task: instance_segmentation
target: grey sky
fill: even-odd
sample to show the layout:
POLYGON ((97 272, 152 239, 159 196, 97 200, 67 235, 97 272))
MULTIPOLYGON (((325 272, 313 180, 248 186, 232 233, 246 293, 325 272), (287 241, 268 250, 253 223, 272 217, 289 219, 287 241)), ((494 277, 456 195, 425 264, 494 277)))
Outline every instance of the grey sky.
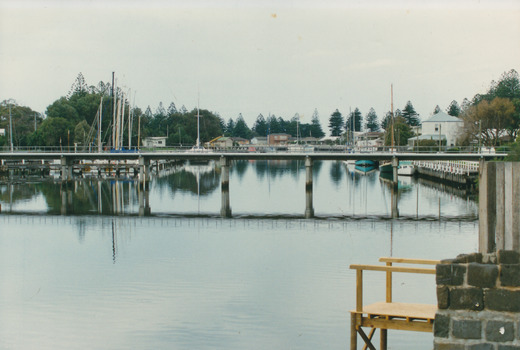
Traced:
POLYGON ((40 112, 61 96, 66 95, 78 73, 82 72, 90 86, 102 81, 109 82, 115 70, 119 85, 136 91, 135 104, 144 109, 149 105, 155 110, 161 100, 167 108, 170 102, 192 109, 197 105, 197 97, 200 90, 200 106, 218 113, 226 120, 242 113, 250 128, 260 112, 265 116, 270 113, 290 119, 296 112, 303 116, 302 122, 309 122, 314 109, 318 109, 323 127, 327 130, 328 118, 337 107, 343 114, 358 106, 364 116, 372 106, 380 118, 390 109, 390 84, 394 84, 394 108, 402 108, 409 99, 425 121, 438 103, 444 110, 454 98, 459 102, 487 89, 491 81, 510 69, 520 70, 520 1, 391 1, 272 1, 23 1, 0 0, 0 100, 11 98, 40 112))

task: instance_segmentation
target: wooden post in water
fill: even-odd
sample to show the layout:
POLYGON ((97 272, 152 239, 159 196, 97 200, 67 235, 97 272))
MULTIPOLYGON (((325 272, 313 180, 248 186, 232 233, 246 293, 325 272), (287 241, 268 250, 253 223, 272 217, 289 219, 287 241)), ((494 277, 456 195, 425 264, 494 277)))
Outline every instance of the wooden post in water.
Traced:
POLYGON ((496 162, 486 162, 481 158, 479 170, 479 251, 482 253, 490 253, 496 250, 495 242, 496 207, 496 162))
POLYGON ((484 162, 482 159, 480 163, 479 182, 479 251, 482 253, 491 253, 498 249, 513 250, 520 252, 520 162, 484 162))
POLYGON ((313 182, 312 173, 313 169, 312 167, 313 163, 311 157, 305 157, 306 177, 306 184, 305 188, 306 194, 306 201, 305 218, 310 218, 314 217, 313 200, 313 182))

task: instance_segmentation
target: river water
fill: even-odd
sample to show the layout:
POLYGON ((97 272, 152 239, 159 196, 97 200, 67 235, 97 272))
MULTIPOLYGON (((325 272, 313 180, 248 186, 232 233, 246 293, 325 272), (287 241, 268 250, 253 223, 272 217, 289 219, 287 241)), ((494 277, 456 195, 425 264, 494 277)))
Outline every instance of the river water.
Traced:
MULTIPOLYGON (((350 312, 355 306, 355 273, 347 267, 355 263, 375 264, 380 256, 441 259, 476 251, 478 242, 478 206, 471 195, 414 179, 401 179, 397 194, 375 171, 364 176, 340 162, 323 161, 314 163, 313 207, 316 218, 306 219, 305 167, 302 162, 242 161, 233 164, 230 171, 229 201, 233 217, 221 218, 220 169, 207 165, 180 166, 152 178, 149 191, 143 193, 133 179, 118 180, 89 178, 62 185, 58 180, 34 178, 2 180, 0 186, 0 349, 343 349, 349 348, 350 312), (399 217, 392 220, 392 200, 397 200, 399 217)), ((435 281, 432 275, 418 277, 396 275, 394 279, 394 300, 435 303, 435 281)), ((389 349, 432 349, 433 334, 389 331, 389 349)), ((364 302, 383 301, 385 280, 381 273, 366 273, 364 302)))

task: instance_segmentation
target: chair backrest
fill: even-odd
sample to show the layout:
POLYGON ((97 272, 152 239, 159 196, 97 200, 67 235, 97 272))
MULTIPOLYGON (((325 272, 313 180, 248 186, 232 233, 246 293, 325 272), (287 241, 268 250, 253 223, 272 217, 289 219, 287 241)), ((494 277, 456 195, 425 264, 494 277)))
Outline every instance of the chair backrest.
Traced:
POLYGON ((378 260, 387 264, 385 265, 355 265, 357 264, 350 265, 350 268, 356 270, 356 311, 362 312, 363 306, 363 271, 379 271, 386 272, 386 302, 392 302, 392 273, 396 272, 405 273, 430 274, 435 274, 436 270, 433 268, 413 267, 401 266, 392 266, 393 263, 415 264, 424 265, 435 265, 441 262, 437 260, 415 259, 399 258, 387 257, 383 257, 378 260))

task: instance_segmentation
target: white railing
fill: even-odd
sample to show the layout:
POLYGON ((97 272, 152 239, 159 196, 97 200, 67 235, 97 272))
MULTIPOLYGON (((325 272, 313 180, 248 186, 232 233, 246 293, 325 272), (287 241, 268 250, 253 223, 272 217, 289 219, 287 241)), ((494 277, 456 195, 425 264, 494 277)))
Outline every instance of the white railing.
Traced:
POLYGON ((436 171, 456 174, 459 175, 468 175, 478 173, 479 169, 479 162, 475 161, 414 161, 414 164, 419 167, 430 169, 436 171))

